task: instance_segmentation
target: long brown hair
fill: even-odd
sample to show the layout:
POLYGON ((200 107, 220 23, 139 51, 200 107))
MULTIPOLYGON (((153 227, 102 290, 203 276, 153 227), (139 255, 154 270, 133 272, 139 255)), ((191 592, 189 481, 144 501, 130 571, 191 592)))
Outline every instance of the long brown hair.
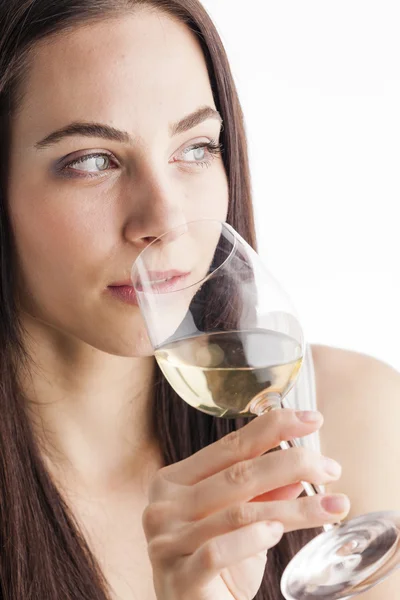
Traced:
MULTIPOLYGON (((100 20, 144 4, 172 15, 187 24, 200 41, 207 64, 216 104, 225 124, 222 134, 223 158, 229 182, 230 200, 228 221, 255 248, 255 237, 246 140, 242 112, 226 55, 216 30, 199 0, 0 0, 0 344, 0 600, 109 600, 108 587, 100 568, 64 499, 47 470, 31 427, 21 387, 18 382, 21 369, 27 365, 15 297, 16 274, 12 232, 7 212, 7 180, 12 116, 20 105, 24 91, 24 80, 29 64, 29 53, 35 43, 49 36, 86 22, 100 20)), ((157 370, 154 386, 154 427, 166 465, 181 460, 243 425, 244 421, 217 419, 200 413, 181 401, 157 370)), ((279 590, 279 582, 283 568, 292 554, 303 544, 310 533, 299 532, 284 537, 280 544, 270 552, 263 584, 256 598, 260 600, 277 600, 282 597, 279 590)))

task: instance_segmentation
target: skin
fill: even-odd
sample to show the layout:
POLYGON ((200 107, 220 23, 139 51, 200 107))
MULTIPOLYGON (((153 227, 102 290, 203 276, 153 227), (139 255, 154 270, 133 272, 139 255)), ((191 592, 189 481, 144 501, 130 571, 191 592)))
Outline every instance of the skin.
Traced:
MULTIPOLYGON (((35 368, 23 379, 32 421, 50 472, 64 492, 108 578, 115 599, 197 600, 254 597, 265 567, 266 551, 278 541, 282 532, 336 521, 350 510, 346 497, 342 509, 329 514, 318 497, 297 501, 303 479, 330 486, 341 473, 329 474, 323 456, 302 449, 260 457, 282 439, 306 435, 322 426, 322 417, 316 414, 314 422, 304 423, 291 411, 263 417, 242 430, 240 437, 233 436, 165 470, 162 466, 157 445, 150 432, 149 417, 152 394, 150 383, 154 366, 139 309, 122 304, 105 291, 109 284, 128 279, 132 263, 146 245, 166 230, 195 218, 225 219, 228 203, 227 181, 221 158, 200 153, 201 162, 208 161, 207 167, 197 165, 199 153, 189 149, 195 144, 218 140, 221 122, 212 117, 186 132, 171 136, 171 126, 203 106, 215 108, 203 55, 195 39, 185 26, 163 15, 145 11, 81 28, 38 45, 32 58, 23 103, 13 121, 8 199, 18 253, 21 313, 27 334, 26 343, 35 359, 35 368), (134 143, 74 135, 43 149, 36 144, 56 130, 76 121, 99 122, 128 132, 134 143), (58 161, 76 159, 94 151, 112 154, 111 164, 92 160, 74 166, 76 177, 63 178, 54 171, 58 161), (282 522, 275 534, 270 523, 282 522)), ((344 363, 331 360, 339 351, 315 349, 319 398, 329 400, 330 382, 344 372, 344 363), (322 371, 325 364, 337 365, 334 373, 322 371)), ((338 424, 330 412, 326 438, 327 455, 337 456, 338 424)), ((348 409, 349 386, 343 386, 334 400, 348 409)), ((365 390, 352 388, 356 402, 365 390)), ((356 498, 367 496, 365 489, 356 498)))

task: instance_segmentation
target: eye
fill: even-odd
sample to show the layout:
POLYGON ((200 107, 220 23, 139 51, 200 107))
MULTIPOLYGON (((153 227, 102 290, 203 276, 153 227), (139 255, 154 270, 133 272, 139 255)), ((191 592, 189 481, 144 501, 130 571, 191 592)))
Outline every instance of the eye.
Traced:
POLYGON ((94 175, 107 171, 112 168, 113 161, 111 155, 104 153, 92 153, 73 160, 62 167, 61 171, 65 174, 73 175, 74 171, 78 175, 79 172, 85 173, 89 175, 94 175))
POLYGON ((210 166, 212 161, 217 155, 221 154, 222 149, 220 144, 214 140, 207 142, 201 142, 191 145, 184 149, 174 158, 173 162, 178 162, 185 163, 188 167, 192 165, 195 167, 206 167, 210 166))
POLYGON ((183 155, 183 160, 187 162, 192 162, 203 161, 207 158, 206 146, 198 146, 196 147, 188 148, 184 150, 183 155))

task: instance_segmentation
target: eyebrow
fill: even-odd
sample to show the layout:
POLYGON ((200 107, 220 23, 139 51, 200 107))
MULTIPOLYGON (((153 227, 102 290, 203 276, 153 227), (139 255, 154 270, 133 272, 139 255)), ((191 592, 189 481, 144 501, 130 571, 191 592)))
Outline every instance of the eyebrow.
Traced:
MULTIPOLYGON (((66 137, 80 136, 87 137, 95 137, 127 144, 134 145, 134 140, 128 132, 120 130, 105 124, 90 122, 75 122, 66 126, 51 133, 35 144, 35 148, 39 150, 47 148, 59 142, 66 137)), ((209 119, 216 119, 222 124, 222 119, 220 113, 216 110, 209 106, 205 106, 186 116, 178 122, 173 124, 169 128, 169 132, 172 137, 190 130, 196 126, 209 119)))

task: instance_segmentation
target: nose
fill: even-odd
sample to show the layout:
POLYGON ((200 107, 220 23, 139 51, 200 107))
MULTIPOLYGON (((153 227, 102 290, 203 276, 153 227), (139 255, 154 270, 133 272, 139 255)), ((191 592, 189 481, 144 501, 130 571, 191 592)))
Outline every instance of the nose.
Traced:
POLYGON ((187 220, 185 216, 183 192, 169 182, 154 177, 136 188, 135 197, 130 199, 130 213, 124 228, 124 236, 126 240, 133 244, 140 250, 161 236, 168 232, 167 236, 163 237, 163 241, 172 241, 174 237, 181 235, 183 227, 187 220))

